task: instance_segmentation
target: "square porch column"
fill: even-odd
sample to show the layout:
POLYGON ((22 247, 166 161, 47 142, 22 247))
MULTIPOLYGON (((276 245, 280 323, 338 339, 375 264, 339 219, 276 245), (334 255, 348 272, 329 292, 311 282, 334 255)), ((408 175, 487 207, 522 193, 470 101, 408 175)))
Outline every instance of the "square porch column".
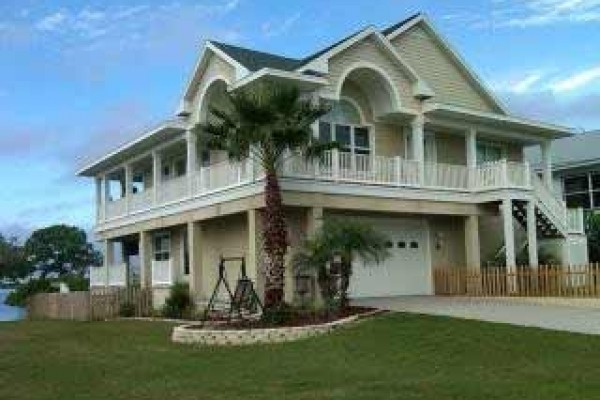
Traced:
POLYGON ((194 193, 194 177, 196 173, 197 165, 197 138, 195 134, 190 130, 186 130, 186 136, 187 164, 186 169, 188 181, 188 193, 191 197, 194 193))
POLYGON ((477 132, 475 128, 470 128, 466 133, 465 139, 466 151, 466 162, 468 170, 469 187, 474 187, 476 182, 475 181, 475 176, 477 164, 477 132))
POLYGON ((515 239, 512 206, 512 199, 505 199, 502 201, 501 208, 505 244, 506 264, 507 270, 513 273, 516 268, 515 239))
POLYGON ((480 248, 479 225, 479 216, 475 215, 470 215, 465 218, 465 242, 466 266, 469 271, 475 272, 479 272, 481 267, 480 248))
POLYGON ((543 180, 547 187, 548 188, 552 188, 552 169, 551 150, 551 146, 552 142, 548 140, 542 143, 541 146, 542 168, 543 168, 542 173, 543 180))
POLYGON ((161 156, 158 151, 154 150, 152 153, 153 169, 153 202, 156 206, 159 202, 159 195, 161 176, 161 156))
POLYGON ((140 284, 142 288, 148 288, 152 286, 151 278, 152 258, 152 243, 151 236, 150 232, 146 231, 140 231, 139 236, 139 245, 138 245, 140 269, 140 284))
POLYGON ((501 211, 502 215, 505 244, 506 270, 507 276, 507 285, 508 293, 512 293, 516 291, 517 287, 516 282, 516 265, 515 242, 514 224, 513 220, 512 203, 512 199, 503 199, 501 206, 501 211))
POLYGON ((254 283, 255 289, 261 301, 264 300, 264 278, 260 270, 261 266, 260 253, 261 253, 260 228, 260 218, 259 211, 255 209, 249 209, 247 212, 247 240, 246 269, 249 280, 250 278, 254 283))
POLYGON ((105 286, 109 286, 109 275, 110 277, 109 271, 110 267, 114 261, 114 250, 113 243, 111 239, 104 239, 103 248, 103 267, 104 265, 106 275, 105 280, 105 286))
POLYGON ((103 187, 102 189, 103 182, 103 178, 99 176, 98 175, 95 179, 96 189, 96 194, 95 198, 96 202, 96 215, 97 221, 102 221, 103 219, 103 187))
POLYGON ((190 291, 194 299, 205 296, 202 290, 202 272, 203 268, 202 257, 202 227, 200 222, 191 221, 187 223, 187 239, 189 270, 189 285, 190 291))
POLYGON ((532 268, 537 268, 539 263, 538 256, 537 231, 537 225, 535 209, 535 201, 531 200, 527 203, 527 234, 528 244, 529 266, 532 268))
POLYGON ((126 206, 126 214, 128 214, 130 210, 131 198, 133 190, 132 189, 132 168, 131 164, 127 164, 124 166, 125 178, 125 186, 124 191, 126 206))
POLYGON ((413 159, 417 162, 418 166, 418 170, 419 182, 422 185, 424 181, 424 117, 421 115, 417 115, 411 123, 412 134, 412 151, 413 159))

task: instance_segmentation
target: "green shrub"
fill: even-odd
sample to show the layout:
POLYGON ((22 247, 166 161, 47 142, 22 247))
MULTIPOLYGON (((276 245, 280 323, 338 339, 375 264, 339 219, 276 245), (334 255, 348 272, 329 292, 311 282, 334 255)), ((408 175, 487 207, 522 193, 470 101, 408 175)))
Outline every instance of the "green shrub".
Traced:
POLYGON ((32 279, 24 283, 18 285, 15 290, 11 291, 7 297, 6 296, 5 304, 12 306, 25 306, 28 298, 38 293, 43 293, 58 292, 57 288, 53 286, 51 280, 41 278, 39 279, 32 279))
POLYGON ((80 275, 71 274, 69 275, 65 275, 60 278, 60 281, 66 283, 70 291, 89 291, 89 279, 84 278, 80 275))
POLYGON ((119 316, 122 317, 131 317, 135 316, 135 306, 134 304, 130 302, 126 302, 126 303, 121 304, 119 310, 119 316))
POLYGON ((193 313, 193 302, 189 290, 188 285, 184 283, 176 283, 171 287, 169 296, 166 300, 162 310, 162 315, 167 318, 174 318, 178 319, 185 318, 190 318, 193 313))

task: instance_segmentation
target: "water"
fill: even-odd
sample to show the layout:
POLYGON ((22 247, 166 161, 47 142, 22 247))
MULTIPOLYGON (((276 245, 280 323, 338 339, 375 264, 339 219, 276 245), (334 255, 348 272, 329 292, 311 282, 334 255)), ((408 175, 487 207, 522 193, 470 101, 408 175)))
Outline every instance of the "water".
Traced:
POLYGON ((0 289, 0 321, 12 321, 16 320, 23 319, 25 315, 25 311, 23 308, 17 307, 8 306, 3 303, 9 292, 9 290, 5 289, 0 289))

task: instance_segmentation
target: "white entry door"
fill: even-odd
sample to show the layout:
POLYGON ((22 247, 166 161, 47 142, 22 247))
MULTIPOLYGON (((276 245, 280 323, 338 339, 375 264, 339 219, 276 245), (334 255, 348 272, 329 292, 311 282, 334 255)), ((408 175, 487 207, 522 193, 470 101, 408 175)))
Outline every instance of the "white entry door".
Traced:
POLYGON ((390 254, 389 258, 379 264, 373 262, 367 263, 359 259, 355 260, 353 264, 353 273, 350 284, 350 297, 355 298, 392 296, 401 295, 420 295, 432 293, 431 275, 429 263, 427 231, 425 221, 417 219, 397 219, 393 218, 388 220, 364 219, 389 236, 387 246, 390 254))

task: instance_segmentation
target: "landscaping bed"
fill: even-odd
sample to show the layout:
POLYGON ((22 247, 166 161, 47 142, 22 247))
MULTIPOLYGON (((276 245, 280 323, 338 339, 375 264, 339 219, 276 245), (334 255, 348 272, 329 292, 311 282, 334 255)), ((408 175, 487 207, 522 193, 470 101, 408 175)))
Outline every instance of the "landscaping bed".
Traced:
POLYGON ((226 346, 235 345, 245 345, 275 343, 294 341, 328 333, 338 328, 357 321, 362 318, 380 313, 380 311, 375 309, 362 307, 350 307, 335 313, 290 311, 290 315, 285 319, 274 322, 267 318, 257 319, 249 319, 233 321, 208 321, 198 324, 190 324, 174 327, 171 337, 173 341, 179 343, 226 346))

